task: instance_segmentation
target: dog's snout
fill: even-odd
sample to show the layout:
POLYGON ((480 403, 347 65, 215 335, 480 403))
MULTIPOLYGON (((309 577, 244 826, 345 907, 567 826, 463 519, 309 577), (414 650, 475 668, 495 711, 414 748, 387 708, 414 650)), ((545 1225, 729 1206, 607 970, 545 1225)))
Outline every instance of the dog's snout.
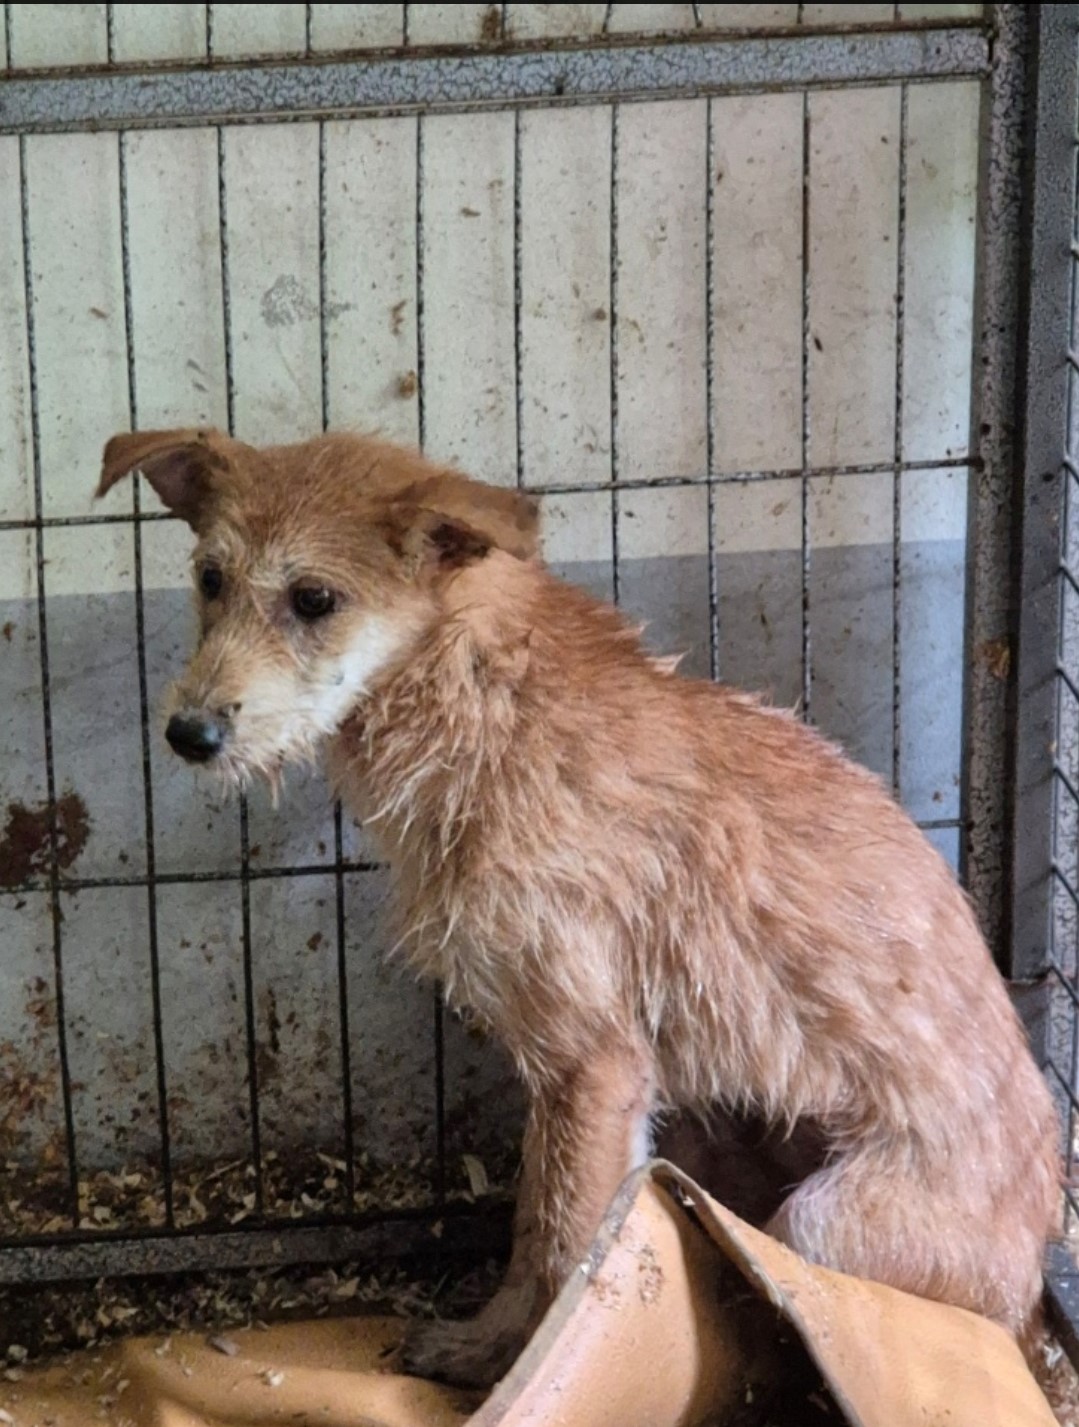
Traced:
POLYGON ((189 714, 175 714, 169 719, 166 729, 166 739, 174 751, 189 762, 207 762, 216 756, 224 745, 226 732, 224 720, 207 715, 189 714))

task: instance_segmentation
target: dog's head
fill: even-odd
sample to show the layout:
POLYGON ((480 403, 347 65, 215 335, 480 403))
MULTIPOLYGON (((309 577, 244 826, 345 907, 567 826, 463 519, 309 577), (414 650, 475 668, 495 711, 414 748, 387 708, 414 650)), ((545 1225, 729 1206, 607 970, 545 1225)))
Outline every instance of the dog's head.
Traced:
POLYGON ((297 445, 257 449, 210 429, 118 434, 106 444, 98 497, 129 473, 140 470, 169 510, 186 520, 197 536, 193 562, 202 637, 186 671, 171 693, 167 737, 174 750, 189 761, 208 764, 237 783, 258 772, 274 781, 286 762, 310 758, 379 680, 403 661, 439 616, 447 584, 460 570, 497 550, 526 561, 538 551, 538 511, 534 502, 517 491, 490 487, 425 462, 419 455, 358 436, 325 436, 297 445))

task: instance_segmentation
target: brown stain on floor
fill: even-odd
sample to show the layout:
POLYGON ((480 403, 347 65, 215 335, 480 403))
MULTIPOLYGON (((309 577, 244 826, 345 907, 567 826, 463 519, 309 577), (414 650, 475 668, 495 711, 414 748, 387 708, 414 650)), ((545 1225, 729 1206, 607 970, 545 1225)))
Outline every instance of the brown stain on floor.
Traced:
MULTIPOLYGON (((12 802, 7 808, 7 821, 0 839, 0 887, 16 888, 50 871, 51 829, 48 803, 30 808, 20 802, 12 802)), ((59 872, 68 871, 85 848, 90 830, 90 821, 86 805, 77 793, 68 792, 58 799, 55 808, 56 843, 56 864, 59 872)))

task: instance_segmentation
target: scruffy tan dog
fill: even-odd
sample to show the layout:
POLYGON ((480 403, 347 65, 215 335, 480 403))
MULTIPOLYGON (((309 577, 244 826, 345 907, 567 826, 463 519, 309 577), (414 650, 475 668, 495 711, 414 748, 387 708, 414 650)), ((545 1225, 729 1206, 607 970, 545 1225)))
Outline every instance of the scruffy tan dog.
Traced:
POLYGON ((618 1183, 650 1153, 651 1127, 666 1112, 741 1112, 818 1142, 814 1173, 789 1189, 770 1221, 771 1231, 811 1260, 987 1314, 1022 1333, 1040 1299, 1042 1251, 1057 1209, 1058 1149, 1054 1109, 968 906, 948 868, 876 780, 795 719, 734 691, 676 676, 671 663, 650 658, 620 614, 550 575, 537 558, 537 508, 523 493, 486 487, 384 443, 343 435, 260 451, 211 430, 117 435, 106 448, 99 495, 136 468, 195 531, 202 641, 175 692, 167 739, 188 760, 212 763, 234 783, 327 750, 336 787, 377 833, 393 869, 407 951, 418 970, 442 979, 451 1002, 471 1008, 507 1046, 531 1095, 513 1260, 503 1290, 474 1323, 417 1325, 406 1352, 414 1370, 479 1383, 501 1375, 567 1274, 577 1266, 618 1183))

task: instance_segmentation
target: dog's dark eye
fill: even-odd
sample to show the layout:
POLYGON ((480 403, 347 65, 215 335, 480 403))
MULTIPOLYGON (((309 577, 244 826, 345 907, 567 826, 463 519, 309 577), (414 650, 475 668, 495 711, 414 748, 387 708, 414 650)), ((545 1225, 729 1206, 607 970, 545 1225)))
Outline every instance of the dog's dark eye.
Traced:
POLYGON ((298 617, 307 621, 317 620, 331 613, 335 606, 335 594, 325 587, 305 586, 297 586, 291 592, 291 601, 293 610, 298 617))
POLYGON ((203 595, 209 600, 214 600, 221 594, 223 583, 222 571, 218 567, 211 565, 201 567, 198 578, 199 587, 203 595))

